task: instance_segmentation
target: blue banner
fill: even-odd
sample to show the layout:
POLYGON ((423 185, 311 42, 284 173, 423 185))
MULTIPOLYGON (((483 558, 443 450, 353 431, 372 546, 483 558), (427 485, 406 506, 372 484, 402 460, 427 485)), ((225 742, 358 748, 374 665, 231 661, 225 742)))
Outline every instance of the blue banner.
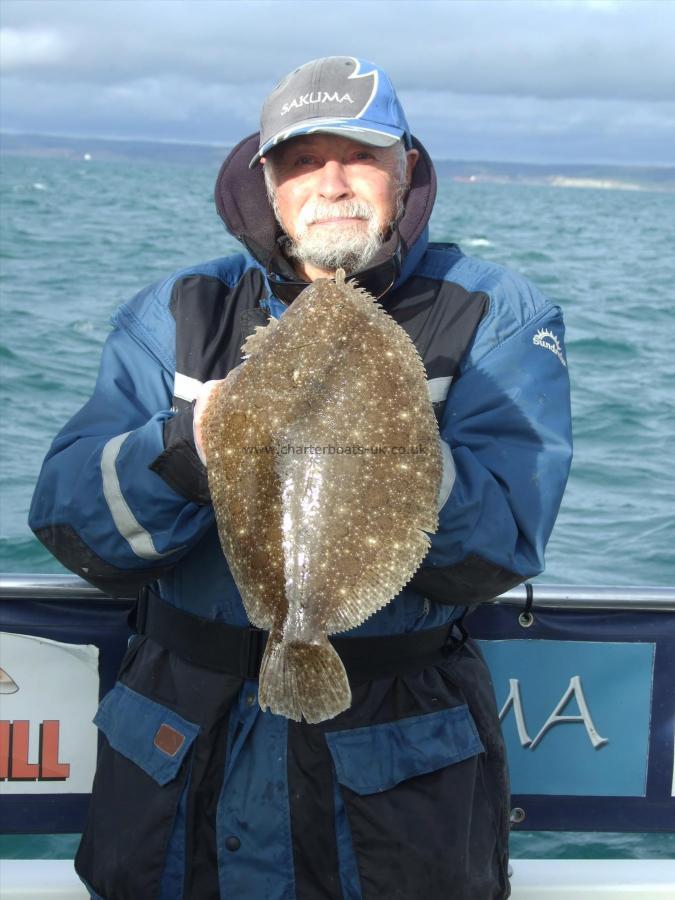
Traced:
MULTIPOLYGON (((553 610, 534 608, 532 624, 523 628, 517 607, 487 603, 465 618, 467 629, 480 646, 491 671, 509 759, 516 828, 530 830, 675 831, 674 723, 675 713, 675 613, 553 610)), ((70 645, 87 644, 98 648, 99 697, 112 688, 129 633, 127 615, 133 602, 100 598, 72 599, 60 596, 58 600, 0 598, 0 631, 37 636, 70 645)), ((60 793, 58 785, 45 795, 17 793, 15 784, 11 795, 3 796, 0 833, 76 832, 81 830, 89 795, 82 793, 60 793)), ((50 737, 51 780, 64 779, 69 760, 60 749, 56 712, 38 723, 40 747, 28 733, 28 722, 0 721, 0 738, 23 743, 21 773, 46 770, 45 741, 50 737)), ((3 755, 0 751, 0 778, 12 778, 11 766, 3 775, 3 755)), ((70 684, 66 690, 76 692, 78 684, 70 684)))
POLYGON ((491 671, 508 756, 516 827, 526 830, 675 831, 675 614, 663 612, 594 612, 534 609, 531 623, 525 627, 519 621, 520 609, 503 605, 485 605, 467 617, 465 624, 478 643, 491 671))

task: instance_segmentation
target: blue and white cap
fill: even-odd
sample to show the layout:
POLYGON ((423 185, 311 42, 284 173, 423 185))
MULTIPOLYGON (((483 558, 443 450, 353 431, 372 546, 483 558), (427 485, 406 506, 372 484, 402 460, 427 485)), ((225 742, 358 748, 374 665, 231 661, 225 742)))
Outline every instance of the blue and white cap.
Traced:
POLYGON ((262 109, 260 131, 260 147, 250 163, 251 168, 273 147, 293 137, 314 132, 332 133, 371 145, 383 147, 391 146, 402 138, 408 150, 412 145, 411 133, 404 113, 388 75, 373 63, 352 57, 339 56, 313 60, 296 69, 280 82, 266 99, 262 109))

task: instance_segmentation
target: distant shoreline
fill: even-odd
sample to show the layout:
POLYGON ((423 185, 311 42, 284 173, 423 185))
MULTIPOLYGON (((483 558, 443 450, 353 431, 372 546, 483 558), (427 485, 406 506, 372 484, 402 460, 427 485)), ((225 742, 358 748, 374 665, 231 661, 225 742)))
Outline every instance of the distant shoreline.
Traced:
MULTIPOLYGON (((547 163, 451 160, 434 158, 434 164, 439 177, 450 178, 459 183, 474 184, 523 184, 565 188, 585 188, 609 190, 626 190, 675 191, 675 166, 635 166, 589 163, 547 163)), ((170 164, 218 167, 232 149, 228 146, 138 140, 74 137, 49 135, 0 133, 0 157, 14 156, 63 160, 170 164)))

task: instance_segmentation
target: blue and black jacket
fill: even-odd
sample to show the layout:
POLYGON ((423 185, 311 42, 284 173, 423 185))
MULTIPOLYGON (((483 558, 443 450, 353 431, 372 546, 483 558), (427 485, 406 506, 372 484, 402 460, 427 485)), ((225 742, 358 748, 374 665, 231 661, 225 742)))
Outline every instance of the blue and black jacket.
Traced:
MULTIPOLYGON (((105 738, 77 867, 95 897, 114 898, 293 900, 381 898, 501 898, 507 896, 508 781, 494 697, 486 667, 470 640, 438 666, 354 684, 352 709, 321 725, 298 724, 259 710, 255 682, 200 667, 144 636, 132 640, 114 690, 104 698, 96 720, 105 738)), ((246 251, 184 270, 142 291, 115 313, 93 396, 57 436, 44 462, 29 518, 35 533, 66 566, 111 593, 127 593, 151 582, 163 601, 189 613, 243 627, 248 624, 242 601, 220 547, 206 477, 192 438, 192 401, 204 381, 224 376, 241 361, 242 340, 270 316, 279 317, 300 288, 279 250, 279 234, 265 195, 261 172, 247 170, 257 135, 237 146, 221 169, 216 191, 219 213, 246 251)), ((561 312, 530 283, 507 269, 465 256, 457 246, 428 244, 427 226, 435 195, 434 167, 418 142, 421 155, 400 226, 369 270, 357 275, 412 338, 424 362, 443 443, 444 465, 439 527, 421 569, 394 601, 349 634, 355 636, 416 632, 452 621, 470 608, 539 573, 567 478, 571 456, 569 389, 561 312)))

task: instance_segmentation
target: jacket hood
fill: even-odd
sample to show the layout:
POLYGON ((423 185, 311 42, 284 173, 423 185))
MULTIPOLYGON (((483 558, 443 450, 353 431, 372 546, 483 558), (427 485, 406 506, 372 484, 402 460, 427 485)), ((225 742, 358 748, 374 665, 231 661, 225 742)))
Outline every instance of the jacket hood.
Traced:
MULTIPOLYGON (((259 134, 255 133, 242 140, 231 152, 222 165, 216 182, 215 199, 218 212, 229 233, 242 243, 258 262, 266 269, 272 291, 283 300, 292 300, 308 283, 298 281, 296 273, 281 252, 279 242, 283 235, 268 200, 261 165, 250 169, 249 164, 258 147, 259 134)), ((415 245, 422 243, 426 246, 426 230, 436 196, 436 175, 430 157, 421 143, 413 136, 413 147, 419 151, 420 156, 413 172, 412 184, 405 205, 405 211, 395 230, 367 269, 350 275, 379 298, 398 281, 406 261, 413 247, 417 256, 421 248, 415 245)))

